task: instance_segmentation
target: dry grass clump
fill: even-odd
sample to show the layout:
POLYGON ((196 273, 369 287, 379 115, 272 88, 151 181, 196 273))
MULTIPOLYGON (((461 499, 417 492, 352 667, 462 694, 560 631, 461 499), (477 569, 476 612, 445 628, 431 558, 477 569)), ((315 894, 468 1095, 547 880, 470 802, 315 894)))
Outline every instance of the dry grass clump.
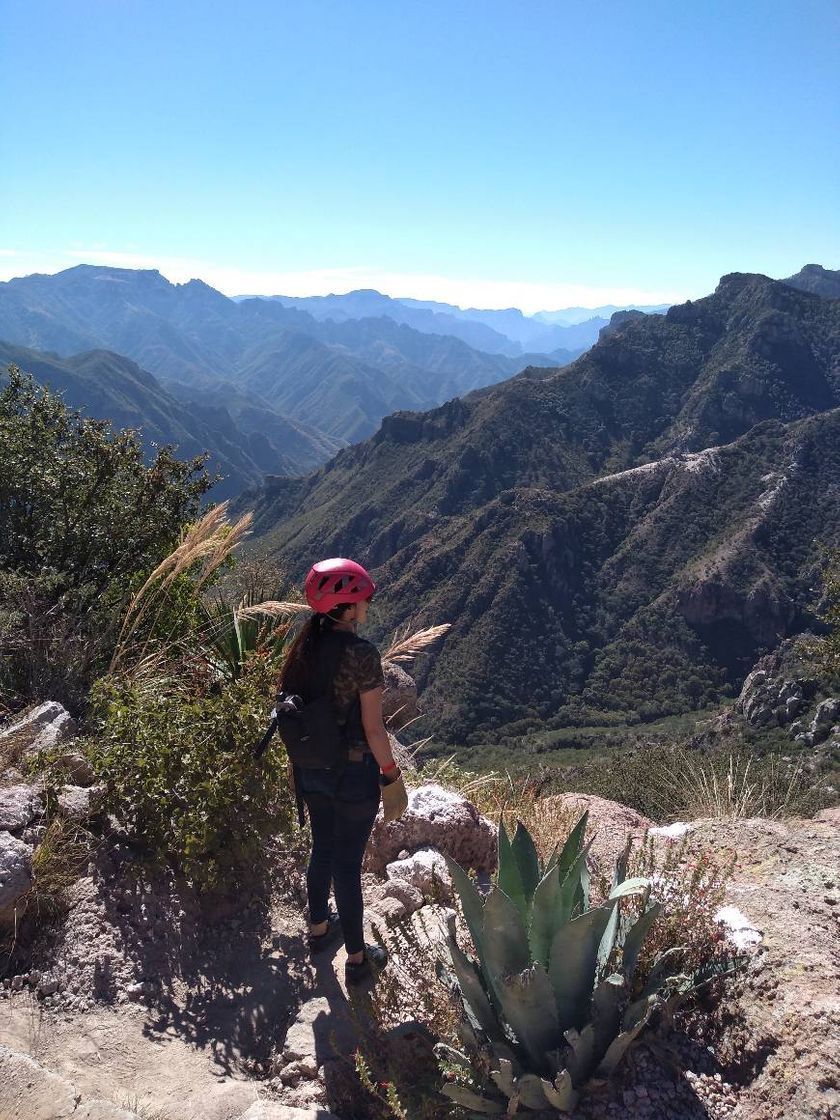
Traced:
POLYGON ((409 623, 402 630, 395 632, 390 645, 382 655, 382 660, 398 663, 406 663, 415 659, 419 654, 428 650, 431 646, 445 635, 452 626, 447 623, 411 632, 409 623))
POLYGON ((193 574, 192 596, 197 596, 228 560, 249 531, 253 514, 247 513, 232 525, 227 518, 228 502, 222 502, 185 529, 177 547, 162 560, 131 599, 122 624, 109 668, 109 674, 115 674, 129 657, 135 663, 143 661, 147 654, 149 643, 148 633, 154 630, 154 623, 161 615, 167 603, 167 595, 180 577, 188 573, 193 574), (138 638, 142 631, 148 632, 145 639, 138 638))

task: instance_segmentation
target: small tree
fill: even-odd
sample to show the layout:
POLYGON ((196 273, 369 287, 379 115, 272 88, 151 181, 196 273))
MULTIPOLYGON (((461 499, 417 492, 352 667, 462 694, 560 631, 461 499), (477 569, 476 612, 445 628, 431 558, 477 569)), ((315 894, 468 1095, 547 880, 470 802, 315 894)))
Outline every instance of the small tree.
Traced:
POLYGON ((171 549, 184 522, 196 515, 201 499, 212 483, 205 469, 205 455, 181 462, 170 447, 158 448, 150 465, 144 461, 142 444, 136 431, 114 431, 109 422, 85 418, 47 388, 39 387, 31 376, 11 366, 0 390, 0 699, 0 704, 13 705, 50 695, 78 707, 91 680, 107 664, 128 595, 171 549))

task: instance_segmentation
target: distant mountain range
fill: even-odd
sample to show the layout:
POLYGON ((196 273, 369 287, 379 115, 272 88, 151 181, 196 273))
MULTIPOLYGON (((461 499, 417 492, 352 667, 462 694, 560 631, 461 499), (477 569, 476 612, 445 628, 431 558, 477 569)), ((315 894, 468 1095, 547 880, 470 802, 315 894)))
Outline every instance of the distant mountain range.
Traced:
POLYGON ((762 650, 811 623, 821 546, 840 542, 840 302, 812 290, 834 292, 838 274, 810 265, 787 283, 744 273, 724 277, 713 295, 651 316, 614 316, 612 327, 592 349, 563 370, 536 369, 426 412, 401 412, 386 418, 374 438, 343 451, 308 479, 272 479, 240 503, 255 510, 262 545, 298 575, 319 555, 352 555, 375 569, 382 589, 375 614, 383 636, 400 623, 454 625, 440 652, 421 673, 431 731, 454 743, 560 725, 652 718, 716 701, 737 684, 762 650))
POLYGON ((69 405, 92 417, 111 420, 115 427, 139 429, 150 452, 153 445, 175 444, 181 457, 188 458, 208 450, 210 471, 223 477, 213 493, 219 498, 236 496, 247 486, 259 483, 267 473, 298 474, 317 466, 341 447, 340 443, 297 422, 284 419, 255 395, 244 397, 231 385, 203 392, 200 402, 190 398, 186 404, 130 359, 106 350, 87 351, 67 358, 0 342, 0 382, 8 365, 16 365, 61 394, 69 405))
MULTIPOLYGON (((197 279, 177 286, 155 272, 80 265, 53 276, 34 275, 0 284, 0 338, 12 345, 54 354, 63 359, 83 352, 104 350, 123 355, 154 375, 164 388, 201 416, 208 403, 230 409, 234 420, 249 417, 249 435, 263 423, 266 434, 288 422, 322 434, 324 450, 373 434, 386 414, 401 408, 427 408, 470 390, 505 379, 531 362, 554 366, 574 359, 581 349, 517 357, 477 350, 455 336, 422 332, 388 317, 320 321, 307 312, 265 299, 231 300, 197 279)), ((291 449, 285 454, 298 472, 314 465, 308 451, 291 449)))
MULTIPOLYGON (((560 354, 564 359, 567 351, 581 351, 593 344, 613 313, 621 309, 613 305, 594 309, 572 308, 527 316, 515 308, 500 310, 463 309, 447 303, 402 298, 395 299, 373 290, 358 290, 342 295, 303 297, 272 296, 268 298, 284 306, 306 311, 320 321, 341 322, 358 319, 387 317, 421 332, 447 335, 457 338, 482 351, 516 357, 525 354, 560 354)), ((668 305, 642 306, 639 310, 650 313, 664 311, 668 305)))

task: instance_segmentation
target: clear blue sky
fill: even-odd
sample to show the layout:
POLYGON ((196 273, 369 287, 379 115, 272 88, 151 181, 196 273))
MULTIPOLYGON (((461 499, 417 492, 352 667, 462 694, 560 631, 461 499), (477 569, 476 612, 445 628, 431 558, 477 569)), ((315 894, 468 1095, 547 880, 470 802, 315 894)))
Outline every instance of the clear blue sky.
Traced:
POLYGON ((840 48, 838 0, 647 0, 643 3, 551 0, 305 0, 0 0, 3 177, 0 187, 0 271, 3 277, 58 269, 83 260, 157 266, 174 280, 199 275, 226 291, 328 291, 375 284, 395 295, 437 296, 486 305, 560 306, 626 291, 658 299, 703 295, 725 271, 760 271, 783 277, 810 260, 840 268, 840 48))

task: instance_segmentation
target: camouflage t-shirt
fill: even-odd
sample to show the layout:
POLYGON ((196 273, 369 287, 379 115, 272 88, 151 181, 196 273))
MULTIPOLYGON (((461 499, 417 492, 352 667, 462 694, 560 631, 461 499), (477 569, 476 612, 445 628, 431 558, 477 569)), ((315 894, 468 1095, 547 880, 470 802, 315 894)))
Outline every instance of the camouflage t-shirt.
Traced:
POLYGON ((347 725, 348 741, 365 745, 366 741, 361 721, 360 707, 357 701, 360 693, 385 685, 380 654, 371 642, 353 635, 341 636, 345 646, 333 681, 333 700, 339 723, 347 725))

